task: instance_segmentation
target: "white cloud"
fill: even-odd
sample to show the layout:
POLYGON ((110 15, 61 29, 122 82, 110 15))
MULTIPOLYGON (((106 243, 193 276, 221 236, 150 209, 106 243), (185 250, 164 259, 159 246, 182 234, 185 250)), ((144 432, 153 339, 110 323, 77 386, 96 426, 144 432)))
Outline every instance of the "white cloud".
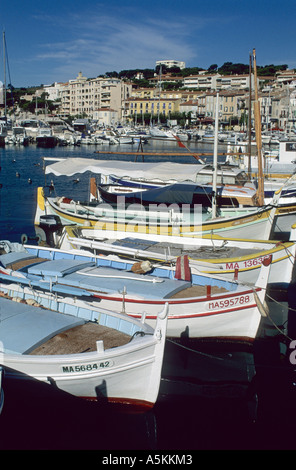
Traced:
MULTIPOLYGON (((76 73, 81 69, 86 76, 94 76, 109 71, 136 68, 154 68, 156 59, 170 58, 185 61, 195 58, 198 48, 188 40, 190 36, 190 29, 187 25, 192 22, 185 18, 181 21, 158 20, 146 18, 142 21, 129 19, 116 18, 109 16, 101 16, 93 17, 91 22, 85 18, 74 16, 67 23, 68 40, 41 44, 42 51, 34 57, 36 61, 47 61, 51 70, 64 75, 68 73, 76 73)), ((59 24, 59 28, 64 26, 59 24)))

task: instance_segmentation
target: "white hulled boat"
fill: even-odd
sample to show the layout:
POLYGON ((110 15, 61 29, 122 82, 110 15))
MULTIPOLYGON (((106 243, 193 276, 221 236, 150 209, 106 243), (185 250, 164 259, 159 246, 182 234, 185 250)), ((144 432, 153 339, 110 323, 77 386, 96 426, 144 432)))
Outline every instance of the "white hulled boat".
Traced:
POLYGON ((140 321, 103 309, 98 306, 91 306, 70 296, 63 299, 43 294, 39 290, 25 289, 17 291, 8 289, 7 295, 0 297, 0 305, 2 318, 0 331, 1 361, 7 380, 35 380, 44 382, 68 393, 84 399, 111 403, 145 411, 156 403, 159 390, 167 324, 167 305, 157 317, 156 328, 152 328, 146 325, 144 315, 140 321))
POLYGON ((205 274, 186 265, 186 258, 180 258, 177 266, 161 265, 156 266, 151 270, 149 264, 139 266, 131 261, 105 256, 96 256, 84 250, 60 250, 51 248, 26 245, 22 246, 4 241, 2 243, 4 253, 0 257, 1 268, 0 273, 0 289, 4 294, 30 297, 31 294, 37 301, 39 293, 42 298, 51 299, 59 298, 64 304, 69 297, 75 305, 76 300, 85 300, 89 305, 128 315, 135 318, 141 319, 139 312, 146 312, 146 322, 154 327, 158 313, 167 303, 169 308, 167 336, 179 338, 185 335, 190 338, 213 338, 228 341, 246 340, 253 341, 259 328, 270 268, 271 257, 263 261, 257 281, 250 286, 205 274))

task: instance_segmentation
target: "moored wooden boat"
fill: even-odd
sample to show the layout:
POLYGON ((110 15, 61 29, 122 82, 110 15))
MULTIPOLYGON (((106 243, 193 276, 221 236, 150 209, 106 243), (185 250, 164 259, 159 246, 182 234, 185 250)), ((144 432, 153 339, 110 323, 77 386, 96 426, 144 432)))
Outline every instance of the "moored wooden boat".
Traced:
MULTIPOLYGON (((143 188, 135 188, 134 186, 118 185, 98 185, 98 198, 102 199, 103 201, 113 205, 118 203, 119 198, 124 198, 124 202, 126 206, 137 203, 146 206, 155 203, 181 205, 187 203, 192 207, 196 204, 202 204, 203 207, 212 207, 212 203, 213 189, 212 184, 199 185, 187 182, 185 183, 176 183, 171 185, 157 186, 151 189, 143 188)), ((226 206, 236 207, 241 205, 256 206, 256 189, 249 187, 230 185, 217 186, 217 199, 219 207, 226 206)))
POLYGON ((158 316, 155 330, 148 326, 143 315, 141 321, 93 306, 89 306, 85 302, 71 298, 63 299, 45 296, 30 289, 32 293, 14 293, 14 300, 7 296, 0 297, 0 304, 2 321, 0 330, 1 360, 7 379, 26 380, 38 380, 52 385, 72 395, 94 401, 107 401, 114 404, 129 406, 138 410, 150 408, 155 404, 159 391, 167 322, 167 305, 158 316))
POLYGON ((192 212, 185 203, 181 208, 176 208, 173 204, 165 207, 161 204, 153 204, 146 208, 140 205, 130 205, 127 209, 119 204, 117 208, 104 203, 78 202, 66 197, 45 197, 43 188, 39 187, 38 192, 34 225, 40 227, 40 217, 51 215, 59 217, 62 225, 74 224, 94 226, 99 229, 165 235, 196 236, 200 237, 207 234, 219 234, 224 237, 239 238, 245 238, 245 234, 248 233, 248 238, 262 239, 266 240, 270 238, 271 233, 277 208, 276 204, 260 208, 254 207, 248 207, 226 208, 220 211, 219 215, 214 218, 201 205, 197 204, 192 212))
MULTIPOLYGON (((179 256, 188 255, 191 268, 210 275, 219 276, 231 280, 236 279, 243 283, 253 283, 257 280, 262 262, 268 255, 272 257, 268 286, 274 289, 288 288, 291 282, 295 259, 296 245, 294 241, 281 242, 273 241, 226 239, 214 235, 201 238, 181 237, 160 237, 151 235, 127 234, 123 232, 108 232, 91 227, 68 226, 64 228, 61 234, 52 238, 53 246, 66 250, 80 249, 87 250, 95 254, 109 254, 134 261, 148 260, 152 263, 166 263, 174 266, 179 256)), ((295 236, 294 231, 296 226, 292 226, 292 240, 295 236)))
POLYGON ((184 334, 192 338, 223 338, 230 341, 243 338, 252 341, 256 336, 260 322, 267 283, 269 274, 271 257, 263 261, 257 281, 250 286, 197 272, 190 271, 184 266, 184 277, 182 264, 175 267, 159 265, 153 268, 153 272, 138 273, 135 264, 128 260, 113 259, 109 257, 92 255, 84 251, 77 252, 73 250, 67 251, 37 246, 15 247, 3 241, 5 253, 0 256, 1 267, 0 272, 0 288, 3 293, 20 292, 29 294, 32 289, 49 297, 59 295, 64 299, 69 296, 97 304, 101 307, 117 312, 123 312, 135 318, 140 318, 139 312, 146 311, 146 322, 154 327, 157 317, 155 311, 169 303, 169 311, 167 335, 178 338, 184 334))

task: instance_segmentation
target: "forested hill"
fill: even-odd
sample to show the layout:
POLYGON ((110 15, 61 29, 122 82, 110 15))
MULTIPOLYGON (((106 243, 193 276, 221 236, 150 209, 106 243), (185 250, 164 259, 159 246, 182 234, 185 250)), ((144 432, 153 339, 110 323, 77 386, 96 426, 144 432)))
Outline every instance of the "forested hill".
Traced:
MULTIPOLYGON (((212 64, 206 71, 209 73, 218 73, 222 75, 249 74, 249 64, 226 62, 220 67, 216 64, 212 64)), ((159 73, 159 65, 154 69, 137 69, 123 70, 119 72, 114 71, 105 73, 105 76, 110 77, 133 79, 138 74, 142 74, 143 78, 147 80, 153 77, 155 73, 159 73)), ((168 68, 164 65, 162 65, 162 74, 168 73, 175 76, 186 77, 186 76, 195 75, 202 71, 206 70, 204 68, 196 67, 189 67, 182 69, 175 67, 168 68)), ((286 64, 278 65, 271 64, 262 66, 257 65, 257 74, 260 76, 274 76, 279 71, 287 70, 288 66, 286 64)))

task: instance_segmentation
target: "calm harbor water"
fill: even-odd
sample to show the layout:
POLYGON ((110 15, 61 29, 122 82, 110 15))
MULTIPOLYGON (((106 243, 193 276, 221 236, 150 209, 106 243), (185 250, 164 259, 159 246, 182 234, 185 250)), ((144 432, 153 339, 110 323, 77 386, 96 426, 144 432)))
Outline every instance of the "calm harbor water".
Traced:
MULTIPOLYGON (((106 405, 85 402, 41 383, 26 384, 5 382, 5 404, 0 420, 0 450, 23 449, 83 449, 101 450, 102 459, 107 450, 126 450, 126 456, 139 449, 152 453, 169 450, 171 454, 193 454, 197 450, 228 449, 295 449, 296 393, 296 375, 289 359, 289 338, 295 338, 295 303, 294 286, 288 292, 270 293, 269 306, 272 320, 262 320, 262 334, 253 347, 243 344, 230 347, 223 344, 196 342, 178 344, 167 340, 159 399, 152 411, 139 415, 125 413, 106 405), (283 334, 279 333, 278 327, 282 328, 283 334)), ((79 183, 75 182, 75 178, 53 178, 44 176, 42 156, 59 157, 78 156, 117 159, 115 155, 111 157, 94 154, 96 150, 111 150, 118 151, 120 147, 58 147, 54 149, 39 149, 32 145, 28 147, 8 147, 0 149, 0 238, 20 242, 23 233, 34 241, 34 216, 36 204, 36 188, 53 180, 57 194, 82 199, 87 196, 89 175, 79 175, 79 183)), ((145 145, 144 150, 176 151, 176 144, 156 142, 145 145)), ((190 149, 205 152, 212 151, 204 145, 189 143, 190 149)), ((182 157, 181 162, 194 163, 193 157, 182 157)), ((131 146, 120 146, 121 151, 131 150, 131 146)), ((137 151, 137 144, 132 149, 137 151)))

